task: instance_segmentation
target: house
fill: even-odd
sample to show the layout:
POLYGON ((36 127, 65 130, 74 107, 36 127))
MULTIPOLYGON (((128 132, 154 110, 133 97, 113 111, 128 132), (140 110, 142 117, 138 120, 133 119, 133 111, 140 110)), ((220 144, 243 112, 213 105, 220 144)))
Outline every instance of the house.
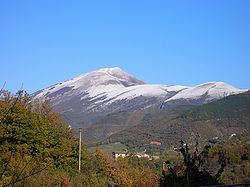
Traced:
MULTIPOLYGON (((117 160, 120 156, 120 158, 124 158, 130 155, 127 150, 125 150, 121 152, 112 152, 112 156, 114 160, 117 160)), ((147 158, 151 160, 152 158, 150 155, 146 154, 146 148, 144 151, 135 153, 135 154, 132 155, 139 158, 147 158)))
POLYGON ((114 160, 117 160, 119 157, 124 158, 127 156, 128 156, 128 152, 129 151, 125 150, 121 152, 112 152, 112 156, 114 160))
POLYGON ((230 135, 229 139, 231 139, 231 138, 236 136, 236 133, 234 133, 230 135))
POLYGON ((153 159, 149 156, 151 155, 146 154, 146 148, 144 151, 136 153, 135 156, 139 158, 144 158, 153 159))

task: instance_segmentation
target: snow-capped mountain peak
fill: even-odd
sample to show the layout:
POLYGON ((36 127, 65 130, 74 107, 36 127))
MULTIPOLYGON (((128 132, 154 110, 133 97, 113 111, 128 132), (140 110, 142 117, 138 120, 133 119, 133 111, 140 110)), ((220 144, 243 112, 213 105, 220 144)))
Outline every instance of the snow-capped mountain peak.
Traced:
POLYGON ((78 93, 82 93, 87 91, 91 92, 92 88, 96 91, 98 88, 99 90, 97 94, 100 92, 110 91, 125 87, 140 85, 144 84, 144 82, 139 80, 125 72, 121 69, 117 67, 113 68, 104 68, 86 73, 78 76, 70 80, 65 81, 54 85, 44 89, 35 93, 34 94, 36 98, 41 98, 46 97, 53 98, 57 96, 58 95, 62 95, 67 93, 65 92, 70 92, 71 95, 73 89, 76 93, 76 89, 78 93))
POLYGON ((127 86, 144 84, 144 82, 139 80, 132 76, 127 73, 120 68, 119 67, 116 67, 112 68, 104 68, 87 73, 83 74, 78 77, 81 79, 90 80, 93 84, 97 85, 102 84, 115 84, 120 83, 124 85, 125 87, 127 86))
POLYGON ((128 85, 124 85, 126 86, 137 85, 146 84, 143 81, 139 80, 132 76, 127 73, 120 68, 119 67, 116 67, 112 68, 103 68, 96 71, 105 73, 111 77, 115 78, 115 79, 124 83, 127 82, 128 85))
POLYGON ((120 111, 135 110, 151 107, 159 107, 164 108, 175 105, 198 104, 204 104, 224 97, 228 95, 240 93, 246 91, 238 89, 224 82, 210 82, 191 87, 175 85, 170 86, 166 85, 150 84, 146 84, 125 72, 116 66, 115 68, 105 68, 82 74, 72 79, 54 85, 37 92, 33 94, 34 98, 42 99, 49 98, 54 109, 62 113, 69 119, 74 118, 74 120, 77 125, 84 123, 91 123, 90 121, 104 115, 111 113, 120 111))
POLYGON ((128 74, 124 72, 121 68, 117 67, 112 67, 114 68, 102 68, 98 70, 95 71, 104 72, 111 74, 117 72, 115 73, 119 73, 124 74, 122 73, 128 74))

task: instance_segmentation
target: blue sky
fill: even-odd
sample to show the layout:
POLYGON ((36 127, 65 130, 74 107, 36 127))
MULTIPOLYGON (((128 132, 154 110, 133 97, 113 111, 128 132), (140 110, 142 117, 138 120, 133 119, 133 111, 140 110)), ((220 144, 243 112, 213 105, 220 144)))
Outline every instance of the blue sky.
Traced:
POLYGON ((250 0, 224 0, 194 1, 178 0, 172 1, 162 0, 148 0, 62 1, 12 1, 0 1, 0 85, 6 84, 5 88, 13 92, 19 89, 23 82, 23 88, 30 93, 64 80, 70 79, 80 74, 103 67, 120 67, 125 71, 148 83, 157 83, 171 85, 177 84, 190 86, 209 81, 223 81, 240 88, 250 88, 250 0))

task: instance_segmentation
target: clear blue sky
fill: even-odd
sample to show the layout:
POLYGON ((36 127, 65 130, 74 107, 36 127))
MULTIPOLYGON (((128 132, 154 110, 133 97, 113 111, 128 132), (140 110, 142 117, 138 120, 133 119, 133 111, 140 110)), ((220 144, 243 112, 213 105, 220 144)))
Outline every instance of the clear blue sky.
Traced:
POLYGON ((171 85, 177 84, 190 86, 209 81, 223 81, 240 88, 250 88, 250 0, 211 0, 207 1, 177 0, 126 0, 74 1, 50 0, 14 1, 2 0, 0 4, 0 86, 6 81, 6 88, 13 92, 19 89, 23 82, 23 88, 30 93, 64 80, 70 79, 80 74, 103 67, 120 67, 129 73, 148 83, 157 83, 171 85))

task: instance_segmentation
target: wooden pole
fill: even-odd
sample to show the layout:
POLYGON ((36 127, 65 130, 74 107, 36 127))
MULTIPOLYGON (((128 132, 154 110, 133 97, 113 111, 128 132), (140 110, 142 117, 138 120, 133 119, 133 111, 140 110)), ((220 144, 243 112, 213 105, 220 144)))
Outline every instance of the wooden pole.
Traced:
POLYGON ((79 142, 79 174, 81 170, 81 146, 82 132, 82 128, 79 128, 79 135, 80 133, 79 142))

